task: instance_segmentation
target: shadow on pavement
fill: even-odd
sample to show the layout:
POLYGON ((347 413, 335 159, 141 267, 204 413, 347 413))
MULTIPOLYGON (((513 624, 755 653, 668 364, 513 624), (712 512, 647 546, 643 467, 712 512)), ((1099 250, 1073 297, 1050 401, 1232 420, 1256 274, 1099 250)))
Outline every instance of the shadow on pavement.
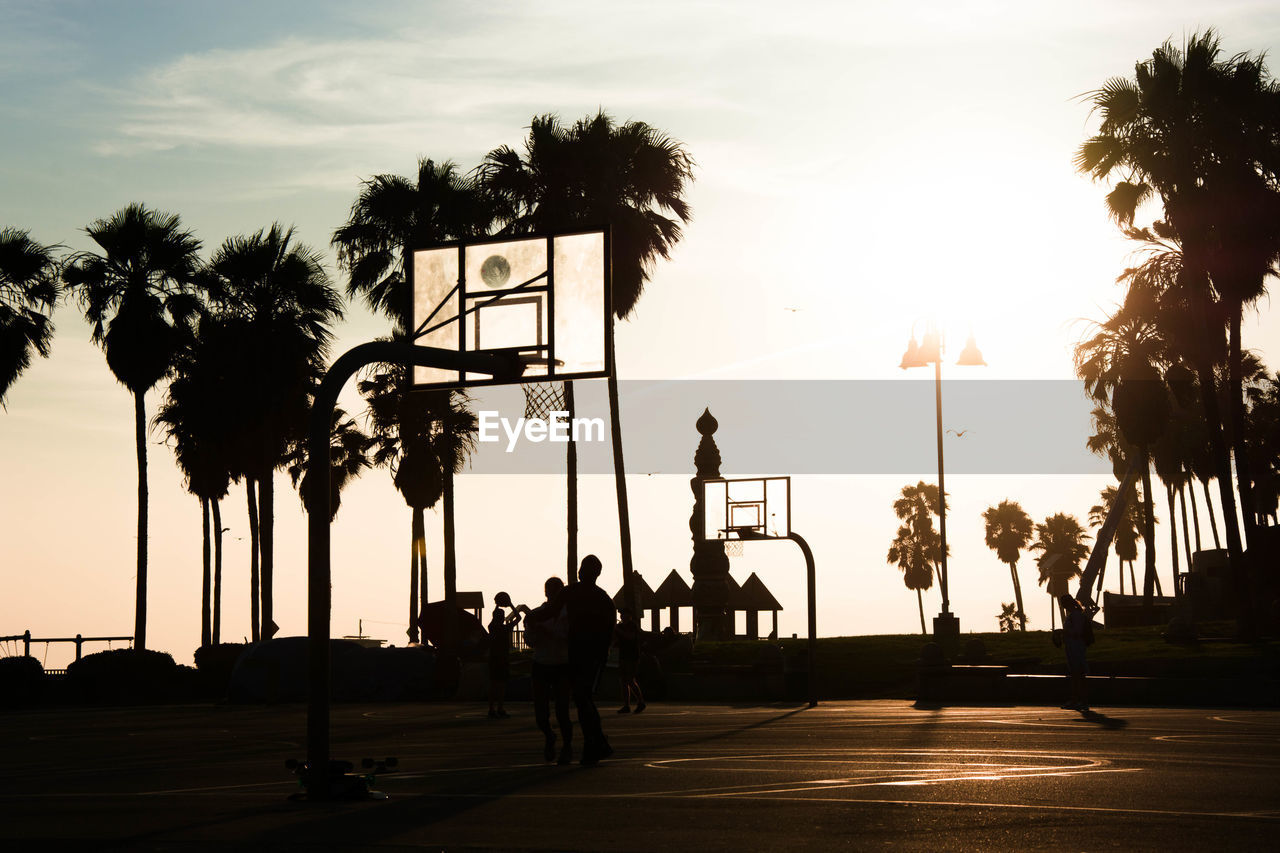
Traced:
POLYGON ((1086 710, 1081 712, 1081 716, 1083 720, 1100 725, 1101 727, 1109 729, 1120 729, 1125 728, 1128 724, 1128 720, 1121 718, 1110 717, 1092 710, 1086 710))

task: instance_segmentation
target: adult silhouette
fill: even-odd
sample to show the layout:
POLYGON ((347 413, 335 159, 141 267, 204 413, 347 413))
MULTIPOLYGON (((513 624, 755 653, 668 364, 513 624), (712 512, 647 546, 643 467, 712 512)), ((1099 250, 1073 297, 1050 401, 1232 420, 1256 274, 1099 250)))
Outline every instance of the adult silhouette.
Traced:
POLYGON ((602 730, 600 715, 594 701, 594 689, 600 672, 607 658, 617 614, 610 598, 596 583, 601 571, 601 561, 594 555, 586 555, 578 569, 578 582, 565 590, 564 599, 569 621, 568 632, 569 665, 572 679, 572 692, 583 736, 582 765, 593 765, 612 754, 612 750, 602 730))

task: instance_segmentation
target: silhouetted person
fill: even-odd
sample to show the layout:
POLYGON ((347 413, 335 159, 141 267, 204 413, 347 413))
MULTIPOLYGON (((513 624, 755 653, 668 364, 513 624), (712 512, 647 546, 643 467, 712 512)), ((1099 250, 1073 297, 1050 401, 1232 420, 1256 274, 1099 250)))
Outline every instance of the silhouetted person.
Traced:
MULTIPOLYGON (((509 659, 511 643, 511 627, 520 617, 520 609, 525 607, 514 608, 509 617, 504 615, 503 607, 500 605, 495 607, 488 627, 489 637, 489 652, 488 663, 490 683, 488 716, 502 718, 508 717, 503 706, 506 684, 509 679, 509 659)), ((500 593, 495 597, 495 601, 506 602, 510 607, 510 598, 504 593, 500 593)))
POLYGON ((531 676, 535 721, 545 738, 544 757, 547 761, 556 760, 556 737, 550 725, 550 699, 554 695, 557 721, 563 742, 557 764, 569 764, 572 760, 572 740, 573 726, 569 711, 572 682, 569 666, 568 637, 568 617, 563 595, 564 583, 560 578, 553 576, 544 583, 546 601, 525 616, 525 640, 532 647, 533 655, 531 676))
POLYGON ((569 662, 573 684, 572 693, 583 735, 582 765, 594 765, 614 752, 603 733, 599 713, 595 705, 593 694, 597 679, 607 659, 617 613, 608 595, 595 584, 602 568, 597 556, 589 555, 582 560, 578 575, 578 582, 565 590, 564 597, 569 620, 568 641, 569 662))
POLYGON ((637 678, 640 655, 640 630, 635 618, 635 614, 630 608, 624 607, 620 612, 620 620, 614 630, 614 642, 619 652, 619 677, 624 705, 618 709, 618 713, 630 713, 633 696, 636 702, 635 713, 643 712, 646 706, 637 678))
POLYGON ((1086 647, 1092 642, 1092 628, 1090 619, 1079 602, 1066 593, 1059 596, 1059 602, 1064 610, 1063 625, 1063 642, 1071 684, 1071 700, 1062 708, 1087 712, 1086 680, 1087 672, 1086 647))

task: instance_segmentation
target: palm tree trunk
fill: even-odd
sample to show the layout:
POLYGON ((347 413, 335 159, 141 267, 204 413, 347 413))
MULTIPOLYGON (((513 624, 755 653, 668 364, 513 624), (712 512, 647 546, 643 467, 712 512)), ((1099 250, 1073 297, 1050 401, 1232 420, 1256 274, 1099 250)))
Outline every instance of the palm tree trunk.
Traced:
MULTIPOLYGON (((1184 552, 1186 556, 1187 571, 1190 572, 1192 563, 1193 553, 1191 549, 1190 526, 1188 520, 1185 482, 1178 486, 1178 496, 1180 505, 1184 546, 1184 552)), ((1175 569, 1173 595, 1179 597, 1181 586, 1178 575, 1175 569)))
POLYGON ((922 590, 916 589, 918 601, 919 615, 922 636, 923 635, 927 636, 927 632, 923 608, 922 595, 922 590))
POLYGON ((419 538, 417 543, 418 555, 419 585, 419 618, 429 601, 427 552, 425 530, 425 510, 419 510, 419 538))
POLYGON ((1130 583, 1130 595, 1137 595, 1138 590, 1136 582, 1136 578, 1134 568, 1134 560, 1129 560, 1128 562, 1130 583))
POLYGON ((1246 547, 1252 549, 1258 543, 1257 532, 1258 523, 1249 456, 1245 444, 1245 412, 1243 388, 1241 339, 1241 306, 1237 304, 1232 313, 1230 324, 1229 392, 1230 396, 1229 414, 1232 428, 1230 434, 1233 456, 1235 463, 1242 518, 1244 522, 1244 539, 1246 547))
POLYGON ((1153 600, 1155 581, 1155 566, 1156 560, 1154 518, 1154 503, 1151 490, 1150 455, 1144 447, 1143 451, 1144 457, 1142 470, 1143 488, 1146 512, 1144 522, 1144 557, 1145 566, 1143 590, 1143 608, 1153 612, 1154 604, 1153 600))
POLYGON ((573 382, 564 382, 564 400, 570 423, 569 439, 566 445, 566 545, 567 565, 566 580, 569 585, 577 581, 578 558, 577 554, 578 524, 578 490, 577 475, 578 465, 576 445, 573 434, 572 425, 576 412, 573 382))
POLYGON ((133 645, 134 649, 146 649, 147 599, 147 561, 148 505, 146 433, 146 421, 144 397, 145 392, 134 392, 135 414, 135 433, 138 474, 137 559, 136 585, 135 622, 133 645))
POLYGON ((1203 549, 1199 522, 1197 501, 1195 495, 1194 487, 1189 485, 1195 483, 1194 476, 1189 476, 1187 481, 1183 487, 1183 494, 1190 493, 1190 500, 1192 520, 1195 538, 1195 550, 1199 551, 1203 549))
POLYGON ((413 508, 411 524, 411 553, 410 576, 409 605, 408 618, 409 622, 407 632, 408 640, 411 644, 419 642, 417 618, 419 593, 418 552, 419 520, 419 512, 418 508, 413 508))
POLYGON ((1215 549, 1220 549, 1221 545, 1208 480, 1201 480, 1210 523, 1211 531, 1213 536, 1215 549))
POLYGON ((619 530, 622 564, 622 578, 624 586, 626 606, 636 612, 635 585, 632 581, 632 562, 628 499, 620 421, 619 399, 616 373, 611 371, 607 381, 610 406, 613 458, 619 520, 619 530))
POLYGON ((1228 380, 1230 396, 1229 413, 1232 427, 1230 437, 1235 464, 1244 532, 1244 544, 1247 551, 1239 565, 1240 569, 1233 572, 1236 582, 1240 605, 1239 618, 1245 627, 1245 633, 1251 638, 1254 632, 1254 604, 1252 592, 1261 577, 1255 565, 1261 549, 1250 462, 1245 443, 1245 412, 1243 396, 1241 333, 1242 306, 1238 301, 1233 307, 1230 322, 1228 380))
POLYGON ((257 643, 261 638, 260 633, 259 556, 260 558, 258 516, 255 480, 246 475, 245 480, 251 547, 250 591, 251 599, 251 641, 257 643))
POLYGON ((1023 609, 1023 604, 1020 586, 1020 581, 1016 569, 1016 562, 1010 562, 1010 567, 1014 590, 1017 613, 1022 631, 1026 632, 1026 615, 1023 609))
MULTIPOLYGON (((1171 545, 1172 572, 1176 589, 1177 579, 1180 569, 1180 563, 1177 530, 1177 521, 1174 490, 1173 486, 1166 483, 1166 495, 1169 512, 1169 526, 1171 545)), ((1158 594, 1162 594, 1158 574, 1155 579, 1158 594)))
POLYGON ((1051 596, 1050 596, 1051 608, 1051 631, 1056 628, 1056 609, 1057 611, 1056 600, 1051 596))
POLYGON ((210 499, 203 496, 200 500, 202 519, 202 592, 201 615, 201 648, 210 645, 211 639, 211 546, 210 499))
POLYGON ((1125 560, 1119 560, 1118 572, 1119 580, 1119 595, 1125 595, 1125 573, 1124 575, 1125 564, 1125 560))
POLYGON ((262 551, 261 563, 262 635, 263 640, 270 640, 279 630, 273 620, 273 526, 274 504, 274 471, 269 469, 259 483, 259 540, 262 551))
POLYGON ((1251 639, 1256 634, 1252 616, 1252 604, 1248 572, 1244 568, 1243 548, 1236 508, 1235 491, 1232 486, 1231 461, 1223 429, 1212 366, 1206 358, 1199 358, 1196 369, 1214 469, 1218 480, 1220 501, 1223 513, 1227 547, 1234 585, 1237 609, 1237 631, 1242 639, 1251 639))
POLYGON ((212 502, 212 512, 214 527, 214 564, 212 614, 211 644, 220 644, 221 610, 222 554, 223 532, 220 509, 220 498, 215 498, 212 502))
POLYGON ((458 644, 458 635, 456 571, 454 515, 454 475, 450 465, 445 465, 442 494, 443 506, 443 526, 444 564, 443 568, 444 582, 444 599, 446 603, 446 618, 445 622, 446 644, 449 649, 456 651, 458 644))

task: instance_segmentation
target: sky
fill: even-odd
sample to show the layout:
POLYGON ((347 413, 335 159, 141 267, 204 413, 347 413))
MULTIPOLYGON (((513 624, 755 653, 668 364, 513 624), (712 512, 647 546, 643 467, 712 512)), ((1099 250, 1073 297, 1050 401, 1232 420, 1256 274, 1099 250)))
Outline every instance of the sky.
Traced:
MULTIPOLYGON (((346 286, 327 245, 365 178, 382 173, 412 174, 423 155, 471 169, 495 146, 519 145, 533 116, 553 112, 570 121, 604 108, 619 120, 642 119, 684 142, 697 163, 684 239, 658 267, 634 315, 615 330, 625 442, 630 380, 759 380, 755 407, 719 425, 725 475, 790 473, 763 469, 772 421, 800 423, 803 443, 838 448, 853 432, 870 445, 909 433, 922 435, 921 465, 796 475, 791 526, 805 534, 816 556, 821 636, 918 630, 917 603, 885 556, 897 524, 890 505, 903 484, 934 480, 931 415, 856 410, 858 425, 779 410, 765 380, 932 380, 927 372, 897 369, 908 338, 934 321, 948 332, 947 386, 974 379, 1015 380, 999 413, 1037 424, 1024 384, 1071 379, 1071 346, 1122 297, 1115 280, 1132 252, 1104 215, 1105 188, 1074 172, 1072 154, 1096 125, 1082 96, 1172 39, 1216 26, 1228 51, 1271 51, 1280 40, 1280 22, 1267 2, 853 3, 652 2, 634 3, 32 2, 0 1, 0 222, 75 251, 91 248, 83 228, 134 200, 179 214, 211 253, 225 238, 283 222, 327 257, 335 283, 346 286), (963 339, 973 334, 989 366, 953 367, 963 339)), ((136 475, 131 397, 112 377, 74 301, 59 305, 53 354, 20 377, 0 414, 0 635, 128 635, 133 627, 136 475)), ((458 484, 459 587, 536 602, 544 577, 563 572, 563 477, 504 473, 501 449, 486 445, 458 484)), ((968 470, 948 476, 951 599, 963 630, 994 630, 1001 602, 1012 598, 1008 571, 982 543, 982 509, 1011 497, 1038 520, 1058 511, 1084 518, 1109 476, 1085 464, 1077 474, 968 470)), ((410 513, 381 469, 350 486, 333 529, 333 635, 364 633, 405 642, 410 513)), ((188 664, 199 641, 200 517, 160 433, 150 434, 150 643, 188 664)), ((692 460, 701 405, 718 407, 714 393, 672 410, 661 426, 673 448, 687 441, 687 467, 628 477, 636 567, 654 587, 674 567, 688 577, 692 460)), ((283 636, 305 634, 305 517, 284 473, 277 480, 275 613, 283 636)), ((782 633, 804 632, 804 568, 786 543, 750 543, 731 569, 740 581, 755 570, 783 604, 782 633)), ((248 636, 248 541, 242 488, 225 500, 224 640, 248 636)), ((583 478, 580 551, 600 554, 611 591, 621 583, 612 477, 593 473, 583 478)), ((1273 365, 1280 360, 1280 328, 1265 299, 1246 321, 1245 343, 1273 365)), ((389 322, 352 303, 333 354, 387 332, 389 322)), ((1047 627, 1049 606, 1029 558, 1020 567, 1032 627, 1047 627)), ((430 587, 441 589, 439 514, 428 518, 430 587)), ((582 389, 586 412, 608 418, 600 389, 582 389)), ((518 416, 518 397, 495 392, 480 401, 518 416)), ((66 662, 69 646, 35 649, 50 667, 66 662)), ((948 439, 948 454, 982 439, 982 431, 948 439)), ((937 588, 926 594, 926 613, 938 612, 937 588)), ((1168 548, 1156 549, 1168 584, 1168 548)), ((163 393, 147 395, 150 416, 163 393)))

